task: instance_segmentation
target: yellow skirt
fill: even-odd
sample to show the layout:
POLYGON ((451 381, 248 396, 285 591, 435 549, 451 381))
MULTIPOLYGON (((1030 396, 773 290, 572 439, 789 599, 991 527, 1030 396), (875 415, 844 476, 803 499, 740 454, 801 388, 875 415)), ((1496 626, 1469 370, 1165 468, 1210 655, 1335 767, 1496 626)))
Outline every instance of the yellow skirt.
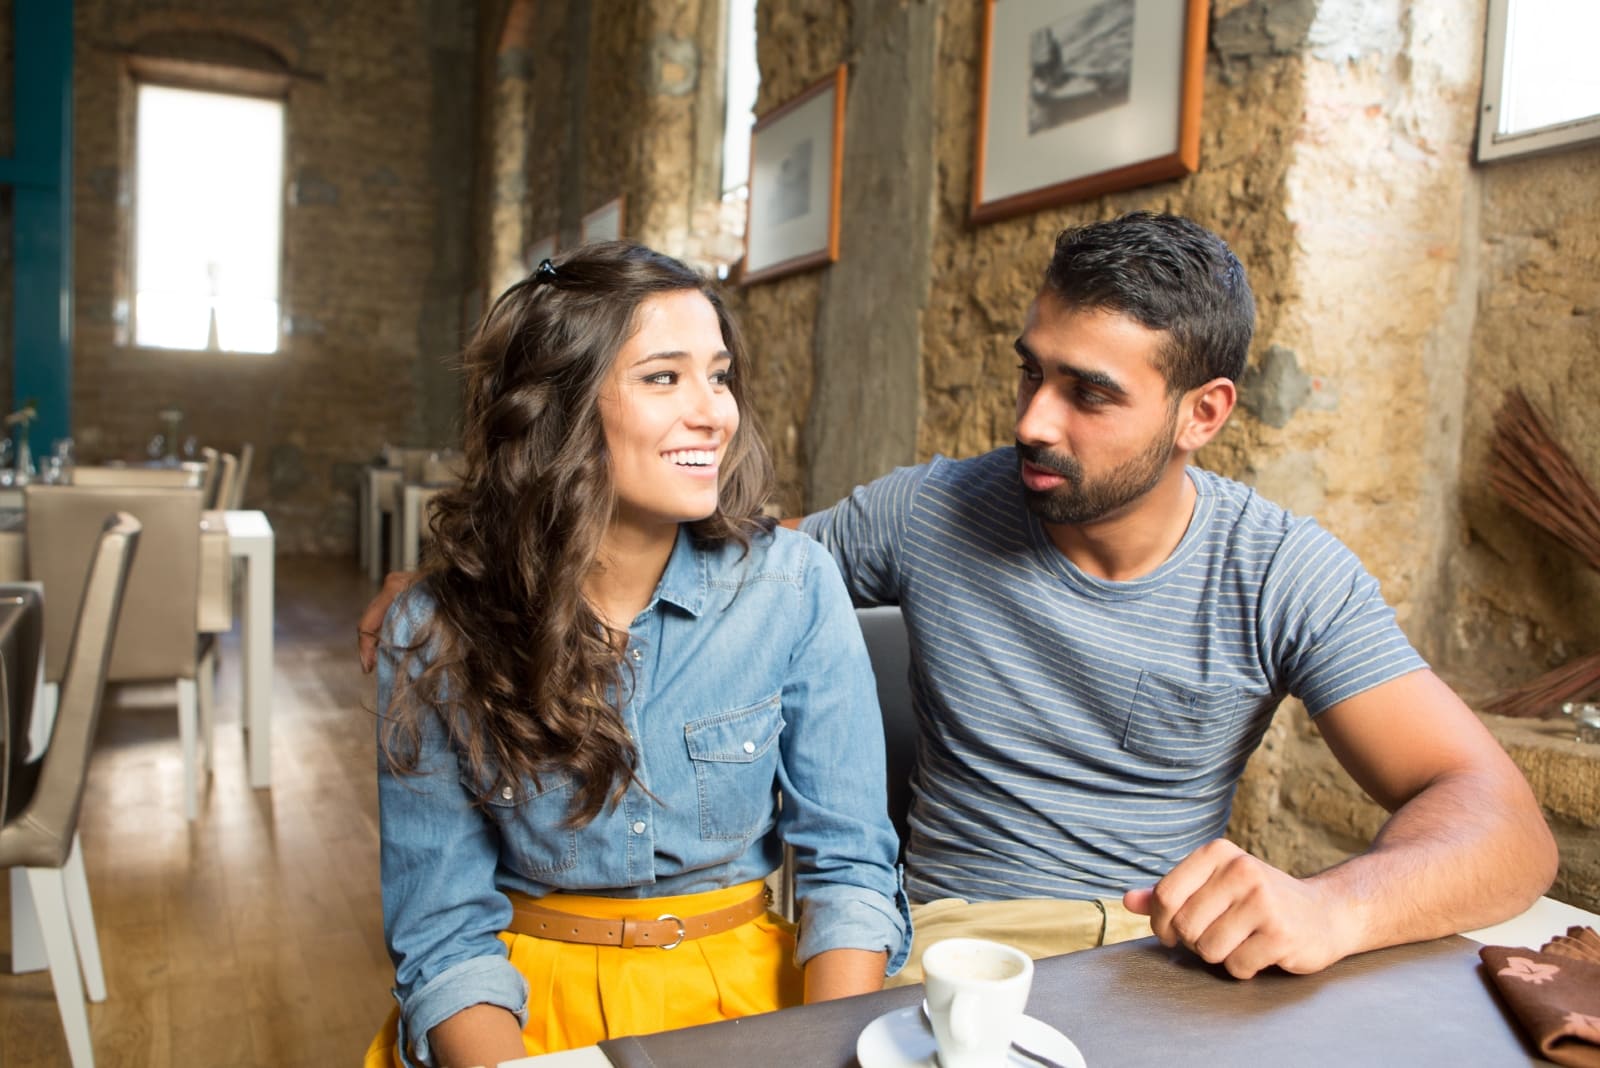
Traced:
MULTIPOLYGON (((792 926, 770 913, 719 935, 685 941, 671 950, 588 945, 504 932, 498 936, 509 948, 509 960, 529 984, 528 1022, 522 1034, 528 1055, 535 1055, 591 1045, 601 1040, 715 1022, 801 1004, 803 994, 802 973, 794 964, 795 941, 792 926)), ((698 894, 644 899, 624 899, 555 893, 537 900, 544 907, 596 918, 654 919, 664 913, 688 916, 714 911, 745 901, 762 890, 757 881, 698 894)), ((371 1043, 364 1059, 365 1068, 397 1068, 403 1064, 397 1045, 397 1008, 371 1043)))

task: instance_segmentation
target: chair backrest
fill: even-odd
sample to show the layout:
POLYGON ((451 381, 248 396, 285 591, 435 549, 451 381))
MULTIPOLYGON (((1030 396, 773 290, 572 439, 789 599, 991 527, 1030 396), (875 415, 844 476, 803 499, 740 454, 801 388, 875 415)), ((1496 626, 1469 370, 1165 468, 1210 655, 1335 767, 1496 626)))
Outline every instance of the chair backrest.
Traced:
POLYGON ((422 481, 424 466, 436 450, 427 448, 384 445, 382 455, 385 465, 401 470, 403 474, 403 481, 422 481))
POLYGON ((113 512, 127 512, 143 526, 140 556, 128 579, 122 620, 114 639, 107 681, 165 680, 196 677, 202 490, 28 485, 26 492, 26 532, 29 578, 44 583, 46 679, 61 679, 72 620, 53 606, 75 604, 85 581, 83 561, 87 558, 103 517, 113 512))
POLYGON ((200 450, 201 462, 203 466, 203 476, 201 486, 203 493, 203 501, 209 502, 214 499, 216 483, 220 473, 220 455, 217 449, 210 447, 204 447, 200 450))
POLYGON ((76 827, 115 632, 140 531, 139 521, 124 512, 107 516, 89 555, 88 572, 72 625, 53 729, 25 807, 0 827, 0 866, 60 867, 65 864, 76 827))
POLYGON ((119 486, 180 488, 201 486, 206 472, 203 465, 192 465, 151 467, 137 466, 76 466, 73 470, 71 483, 80 486, 119 486))
POLYGON ((241 445, 238 457, 238 463, 231 494, 218 506, 228 510, 238 510, 242 508, 245 490, 253 463, 254 445, 248 442, 241 445))
POLYGON ((0 584, 0 700, 4 701, 6 712, 0 719, 0 743, 5 759, 0 768, 0 822, 11 817, 21 806, 27 788, 12 794, 13 784, 22 784, 27 772, 34 701, 42 639, 42 605, 39 589, 27 584, 0 584))
POLYGON ((224 453, 219 456, 219 473, 211 488, 205 504, 206 509, 225 509, 234 492, 234 483, 237 476, 238 460, 233 454, 224 453))
POLYGON ((453 451, 431 454, 423 464, 421 482, 430 485, 442 485, 458 483, 465 471, 465 453, 453 451))
POLYGON ((911 779, 915 769, 918 729, 912 703, 909 676, 911 664, 908 637, 900 610, 896 605, 856 609, 876 679, 884 730, 889 814, 903 845, 909 837, 908 814, 912 796, 911 779))

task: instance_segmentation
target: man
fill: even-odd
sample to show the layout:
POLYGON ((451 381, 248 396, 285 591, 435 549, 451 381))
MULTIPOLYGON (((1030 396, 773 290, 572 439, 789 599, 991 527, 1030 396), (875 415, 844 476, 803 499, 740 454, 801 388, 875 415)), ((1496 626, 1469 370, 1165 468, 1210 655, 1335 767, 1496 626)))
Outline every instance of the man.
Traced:
MULTIPOLYGON (((1231 415, 1253 330, 1254 303, 1241 265, 1219 238, 1185 218, 1139 213, 1062 233, 1018 342, 1017 444, 976 458, 899 469, 799 524, 832 551, 858 604, 899 603, 912 640, 912 691, 921 725, 905 864, 917 945, 960 933, 1000 938, 1041 957, 1152 931, 1245 979, 1271 966, 1312 973, 1352 953, 1487 925, 1525 910, 1554 879, 1556 848, 1525 781, 1484 727, 1412 650, 1373 581, 1349 550, 1310 520, 1292 516, 1241 485, 1188 464, 1231 415), (1236 782, 1282 697, 1300 697, 1340 764, 1391 815, 1368 850, 1320 874, 1296 879, 1222 839, 1236 782)), ((393 582, 363 616, 362 628, 376 629, 393 582)))

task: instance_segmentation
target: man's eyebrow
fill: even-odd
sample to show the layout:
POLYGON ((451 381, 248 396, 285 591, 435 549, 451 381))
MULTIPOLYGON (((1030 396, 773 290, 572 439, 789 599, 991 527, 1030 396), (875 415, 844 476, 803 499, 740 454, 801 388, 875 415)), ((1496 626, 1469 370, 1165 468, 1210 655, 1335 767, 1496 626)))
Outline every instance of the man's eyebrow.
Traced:
MULTIPOLYGON (((1074 366, 1062 361, 1057 361, 1051 364, 1051 369, 1056 373, 1069 376, 1118 396, 1127 396, 1127 390, 1107 373, 1074 366)), ((1043 363, 1019 336, 1014 343, 1014 349, 1023 360, 1042 367, 1043 363)))

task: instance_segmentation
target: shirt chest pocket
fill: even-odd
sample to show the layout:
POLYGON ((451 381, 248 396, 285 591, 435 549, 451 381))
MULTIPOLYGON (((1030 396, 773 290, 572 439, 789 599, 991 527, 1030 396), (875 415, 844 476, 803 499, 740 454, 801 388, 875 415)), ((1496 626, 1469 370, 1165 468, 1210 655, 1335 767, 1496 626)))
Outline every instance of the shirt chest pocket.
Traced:
POLYGON ((538 785, 530 781, 497 786, 488 799, 486 810, 497 826, 501 840, 502 864, 530 877, 565 871, 577 863, 577 832, 563 825, 573 796, 572 777, 564 771, 541 775, 538 785))
POLYGON ((776 775, 780 749, 778 740, 784 725, 780 696, 774 695, 758 703, 687 723, 684 729, 687 749, 696 779, 701 837, 708 840, 749 839, 765 833, 776 821, 776 775))
POLYGON ((1240 703, 1240 690, 1227 685, 1195 687, 1147 671, 1141 672, 1136 693, 1129 711, 1123 738, 1124 749, 1172 767, 1204 766, 1214 763, 1234 742, 1233 728, 1240 703))

